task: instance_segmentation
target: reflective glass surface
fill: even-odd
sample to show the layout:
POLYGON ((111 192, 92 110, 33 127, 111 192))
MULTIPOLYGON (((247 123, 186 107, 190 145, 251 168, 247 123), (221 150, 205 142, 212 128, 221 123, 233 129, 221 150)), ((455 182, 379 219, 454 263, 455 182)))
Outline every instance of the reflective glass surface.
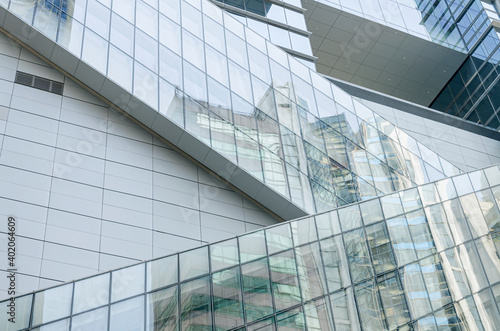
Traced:
MULTIPOLYGON (((95 74, 110 80, 124 93, 131 93, 137 102, 116 101, 117 106, 132 111, 141 105, 141 116, 151 119, 164 117, 197 138, 197 143, 214 151, 308 213, 327 211, 343 205, 390 193, 456 174, 460 171, 448 163, 343 91, 207 0, 197 1, 173 0, 156 4, 150 1, 128 1, 121 5, 115 0, 107 6, 95 0, 62 1, 8 2, 0 4, 64 48, 68 56, 81 60, 96 70, 95 74), (37 26, 38 15, 46 20, 43 27, 37 26)), ((293 15, 293 7, 301 4, 286 1, 286 5, 263 3, 265 11, 277 20, 293 15)), ((340 217, 344 229, 360 226, 358 218, 340 217)), ((242 7, 249 11, 261 2, 231 1, 231 6, 242 7)), ((397 3, 402 8, 410 5, 397 3)))
MULTIPOLYGON (((447 188, 451 181, 458 187, 478 172, 454 177, 399 192, 397 205, 393 194, 351 205, 358 221, 347 230, 331 224, 346 216, 344 208, 284 223, 191 250, 80 280, 15 299, 18 319, 16 325, 3 320, 8 330, 67 328, 71 324, 73 330, 199 330, 309 330, 313 329, 330 330, 358 329, 377 330, 445 329, 450 330, 496 330, 500 322, 500 277, 499 230, 496 226, 500 213, 496 212, 500 198, 500 171, 496 165, 478 173, 487 174, 462 197, 447 188), (374 207, 372 214, 363 205, 374 207), (385 203, 390 203, 389 208, 379 209, 385 203)), ((0 305, 7 308, 8 300, 0 305)))

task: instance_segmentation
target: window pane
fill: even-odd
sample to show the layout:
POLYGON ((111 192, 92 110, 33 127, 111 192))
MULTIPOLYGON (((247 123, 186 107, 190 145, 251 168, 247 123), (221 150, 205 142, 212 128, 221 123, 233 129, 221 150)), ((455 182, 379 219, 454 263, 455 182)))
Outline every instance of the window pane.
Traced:
POLYGON ((178 331, 178 286, 174 286, 169 288, 148 294, 147 319, 147 331, 178 331))
POLYGON ((365 279, 369 278, 373 276, 369 254, 365 239, 365 234, 363 229, 360 229, 344 234, 344 238, 349 266, 351 273, 352 282, 356 283, 365 279))
POLYGON ((320 254, 318 242, 311 244, 296 248, 296 253, 299 276, 302 292, 303 299, 308 300, 322 295, 328 292, 327 290, 323 272, 323 265, 320 254))
POLYGON ((221 329, 228 330, 243 325, 243 312, 241 286, 239 268, 237 267, 232 269, 214 273, 212 277, 215 321, 215 327, 221 329))
POLYGON ((138 265, 118 270, 112 273, 112 288, 111 301, 113 302, 127 298, 144 292, 145 264, 140 264, 138 265))
POLYGON ((381 298, 388 324, 390 329, 394 329, 398 326, 402 325, 410 321, 409 309, 408 308, 400 280, 397 272, 392 272, 378 278, 378 284, 381 298))
POLYGON ((178 264, 177 255, 167 257, 152 261, 147 263, 147 291, 150 291, 176 283, 178 280, 178 264))
POLYGON ((374 267, 376 274, 379 274, 393 269, 396 267, 396 263, 394 254, 390 240, 387 228, 384 222, 383 222, 367 227, 366 226, 366 231, 369 249, 370 249, 374 267))
POLYGON ((73 284, 66 285, 46 290, 35 294, 33 320, 32 324, 35 325, 46 323, 70 315, 71 304, 73 288, 73 284))
POLYGON ((310 330, 317 330, 334 331, 333 321, 331 317, 331 312, 330 303, 323 298, 322 298, 304 306, 304 311, 309 331, 310 330))
POLYGON ((266 237, 269 254, 273 254, 273 253, 288 249, 293 247, 292 244, 292 240, 289 223, 285 223, 285 224, 266 229, 266 237))
POLYGON ((359 324, 358 315, 356 309, 356 305, 354 301, 353 292, 352 286, 346 290, 340 291, 331 295, 330 298, 332 309, 336 330, 357 330, 360 328, 359 324))
POLYGON ((368 281, 355 287, 356 302, 357 302, 361 323, 364 329, 369 330, 381 330, 385 329, 383 311, 381 307, 379 294, 373 281, 368 281))
POLYGON ((180 268, 180 281, 199 276, 205 274, 209 273, 208 249, 207 245, 203 247, 179 254, 180 268))
POLYGON ((144 330, 144 296, 140 296, 135 298, 120 302, 116 304, 111 305, 110 318, 110 326, 109 331, 115 331, 130 330, 139 331, 144 330))
POLYGON ((341 235, 336 237, 324 240, 320 242, 326 276, 329 292, 331 292, 350 285, 350 281, 347 260, 341 235))
POLYGON ((201 329, 205 328, 209 330, 212 326, 210 290, 209 279, 207 276, 181 285, 181 330, 191 330, 199 328, 201 329))
POLYGON ((15 316, 14 323, 7 321, 13 317, 10 313, 12 306, 8 305, 12 303, 8 300, 6 300, 1 303, 4 308, 3 312, 0 316, 0 325, 4 325, 6 331, 14 331, 26 328, 29 326, 30 320, 33 294, 15 298, 15 316))
POLYGON ((258 258, 264 257, 266 254, 265 239, 263 230, 245 235, 238 238, 240 250, 241 264, 258 258))
POLYGON ((285 252, 269 257, 269 263, 270 267, 274 298, 277 311, 285 309, 301 302, 301 298, 297 274, 297 268, 293 250, 285 252))
POLYGON ((73 308, 73 314, 92 309, 109 303, 109 298, 110 272, 102 275, 76 282, 74 291, 73 308))
POLYGON ((71 331, 95 330, 96 331, 107 330, 108 324, 108 307, 104 307, 99 309, 90 311, 86 313, 78 315, 73 317, 71 324, 72 324, 71 331))
POLYGON ((304 316, 301 307, 279 314, 276 316, 278 331, 306 330, 304 316))
POLYGON ((248 322, 256 320, 273 313, 273 305, 272 301, 270 279, 267 258, 262 259, 248 264, 242 265, 242 271, 243 287, 246 317, 248 322))
POLYGON ((212 272, 213 271, 233 266, 239 263, 238 252, 237 239, 231 239, 216 244, 210 245, 211 263, 212 272))
POLYGON ((317 240, 317 236, 314 218, 310 217, 305 219, 299 220, 291 223, 293 237, 295 246, 301 245, 307 243, 317 240))

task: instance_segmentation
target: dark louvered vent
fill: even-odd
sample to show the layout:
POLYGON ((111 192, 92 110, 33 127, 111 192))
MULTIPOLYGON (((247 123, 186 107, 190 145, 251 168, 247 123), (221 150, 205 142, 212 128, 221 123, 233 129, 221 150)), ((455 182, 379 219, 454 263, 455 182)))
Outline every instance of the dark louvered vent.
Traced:
POLYGON ((63 83, 58 82, 21 72, 17 71, 16 76, 15 83, 35 88, 49 92, 61 95, 63 94, 63 83))
POLYGON ((16 81, 16 83, 28 86, 32 86, 33 82, 34 76, 26 74, 21 72, 17 72, 15 83, 16 81))

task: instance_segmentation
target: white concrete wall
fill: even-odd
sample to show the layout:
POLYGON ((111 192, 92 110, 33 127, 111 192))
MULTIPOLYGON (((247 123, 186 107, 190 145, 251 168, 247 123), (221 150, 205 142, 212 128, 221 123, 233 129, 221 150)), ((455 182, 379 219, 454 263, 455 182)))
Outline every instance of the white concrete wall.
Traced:
MULTIPOLYGON (((8 215, 17 218, 17 244, 18 294, 111 269, 219 240, 277 222, 274 218, 136 125, 108 107, 75 83, 5 37, 0 36, 0 277, 6 279, 7 260, 6 227, 8 215), (13 83, 17 70, 65 83, 64 95, 60 96, 13 83)), ((6 281, 0 283, 0 299, 6 297, 6 281)))

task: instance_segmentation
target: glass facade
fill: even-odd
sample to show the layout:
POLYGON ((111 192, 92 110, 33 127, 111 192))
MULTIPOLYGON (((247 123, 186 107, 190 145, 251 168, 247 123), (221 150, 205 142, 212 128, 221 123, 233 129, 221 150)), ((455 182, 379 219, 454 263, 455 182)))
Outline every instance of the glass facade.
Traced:
POLYGON ((213 0, 226 5, 223 8, 235 18, 262 36, 271 41, 275 45, 279 46, 306 65, 314 69, 314 59, 309 39, 310 32, 308 32, 304 18, 302 6, 299 0, 274 1, 256 0, 213 0))
POLYGON ((497 113, 500 107, 499 93, 500 89, 498 66, 500 59, 500 38, 498 25, 492 22, 500 22, 500 17, 496 5, 487 1, 476 0, 472 1, 456 1, 445 0, 441 1, 417 1, 418 7, 423 16, 423 22, 435 41, 439 42, 444 39, 448 41, 452 38, 457 44, 462 41, 468 54, 467 58, 433 102, 430 107, 497 130, 500 126, 500 121, 497 113))
MULTIPOLYGON (((307 212, 321 212, 346 204, 411 187, 459 173, 458 169, 361 103, 223 11, 207 0, 138 1, 118 1, 77 0, 68 2, 66 7, 55 1, 48 8, 45 2, 0 1, 1 5, 33 26, 77 58, 88 64, 144 104, 153 116, 165 117, 196 138, 199 144, 210 148, 307 212), (43 16, 44 26, 35 25, 43 16)), ((137 107, 135 103, 117 104, 126 108, 137 107)))
MULTIPOLYGON (((500 256, 499 252, 500 210, 500 167, 489 168, 437 181, 335 210, 280 224, 188 251, 101 274, 16 298, 16 324, 7 322, 8 314, 1 314, 0 323, 5 330, 292 330, 497 330, 500 326, 500 256)), ((0 307, 6 307, 8 300, 0 303, 0 307)))
MULTIPOLYGON (((291 51, 296 48, 291 32, 301 28, 300 1, 219 1, 223 4, 249 13, 225 13, 208 0, 107 0, 27 1, 0 0, 0 5, 71 56, 65 59, 80 61, 98 74, 90 78, 109 79, 133 100, 116 106, 127 109, 144 105, 145 116, 167 119, 192 138, 191 144, 217 152, 227 160, 227 167, 236 166, 276 194, 302 208, 309 216, 260 229, 224 240, 27 294, 0 303, 8 311, 13 301, 16 308, 15 324, 9 321, 10 314, 0 314, 0 324, 6 331, 149 330, 495 330, 500 328, 500 167, 496 166, 465 173, 293 57, 271 42, 291 51), (270 35, 260 36, 255 30, 261 29, 251 21, 262 22, 270 35)), ((363 7, 356 1, 335 1, 340 7, 369 16, 459 48, 476 43, 484 25, 480 11, 474 17, 470 4, 464 7, 462 19, 471 23, 447 27, 460 8, 425 15, 425 27, 438 27, 434 34, 426 34, 424 27, 403 17, 418 10, 406 0, 395 3, 400 16, 388 16, 383 9, 390 3, 379 0, 373 8, 363 7), (469 40, 457 38, 464 28, 471 32, 469 40), (439 24, 430 18, 440 16, 439 24)))

